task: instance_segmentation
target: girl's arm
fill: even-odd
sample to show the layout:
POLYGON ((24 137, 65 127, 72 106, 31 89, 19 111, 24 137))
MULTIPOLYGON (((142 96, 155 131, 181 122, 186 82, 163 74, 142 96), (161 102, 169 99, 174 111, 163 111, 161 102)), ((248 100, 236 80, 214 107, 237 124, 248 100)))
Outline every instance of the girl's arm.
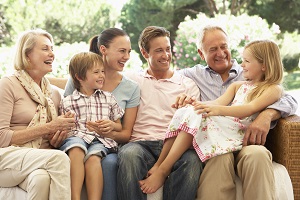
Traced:
POLYGON ((282 95, 282 89, 280 86, 276 85, 272 85, 263 91, 263 92, 259 97, 255 99, 250 102, 243 105, 233 106, 221 106, 207 105, 203 105, 203 111, 207 113, 206 116, 220 115, 237 117, 242 118, 249 116, 257 112, 261 111, 278 100, 282 95))

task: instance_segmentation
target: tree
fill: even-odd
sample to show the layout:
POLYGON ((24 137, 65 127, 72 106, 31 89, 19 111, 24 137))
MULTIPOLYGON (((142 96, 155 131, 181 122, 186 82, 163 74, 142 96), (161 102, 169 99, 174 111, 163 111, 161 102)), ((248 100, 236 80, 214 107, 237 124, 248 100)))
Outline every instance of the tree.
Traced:
POLYGON ((268 39, 275 40, 280 32, 279 27, 274 24, 270 27, 266 21, 258 16, 249 16, 245 14, 237 16, 228 15, 222 14, 218 14, 213 18, 209 17, 202 13, 199 13, 195 19, 188 17, 181 23, 180 23, 175 42, 174 51, 175 59, 174 57, 175 62, 174 63, 177 68, 186 68, 191 67, 198 63, 205 65, 205 62, 201 60, 197 52, 198 36, 199 27, 203 26, 206 24, 216 23, 220 25, 225 29, 228 34, 230 42, 229 43, 231 51, 232 57, 236 59, 241 64, 241 54, 246 43, 253 40, 258 39, 268 39))
POLYGON ((124 30, 129 34, 132 42, 132 48, 137 52, 139 52, 138 44, 138 38, 141 31, 147 26, 153 25, 162 26, 169 30, 171 33, 171 41, 175 41, 174 40, 176 36, 176 31, 180 22, 188 15, 195 17, 198 12, 202 9, 205 9, 205 5, 203 0, 198 1, 196 0, 176 0, 178 1, 170 0, 147 0, 143 1, 137 0, 131 0, 127 3, 126 3, 122 9, 120 21, 124 30))
POLYGON ((108 4, 103 0, 91 0, 87 1, 79 0, 42 0, 38 1, 34 0, 28 0, 24 1, 16 0, 6 0, 1 5, 0 9, 2 8, 3 12, 3 16, 6 21, 6 25, 10 26, 7 33, 13 37, 2 36, 6 40, 6 44, 12 43, 17 35, 24 30, 35 28, 41 28, 50 32, 54 37, 55 44, 60 44, 65 42, 70 43, 83 41, 87 42, 90 37, 100 32, 106 28, 115 26, 117 20, 117 16, 116 12, 112 6, 108 4))
POLYGON ((1 3, 0 6, 0 44, 8 43, 6 42, 7 38, 9 38, 8 26, 6 22, 6 20, 4 16, 4 7, 1 3))
POLYGON ((283 59, 283 64, 286 72, 290 74, 295 71, 300 69, 299 68, 300 50, 300 36, 297 31, 292 32, 294 33, 285 32, 284 34, 281 34, 279 39, 280 41, 280 45, 281 55, 283 59))
POLYGON ((254 1, 251 1, 251 3, 248 8, 247 11, 250 15, 258 15, 267 20, 269 24, 275 23, 278 24, 283 32, 285 31, 292 32, 296 31, 300 31, 300 1, 298 0, 258 0, 254 1))
POLYGON ((229 1, 221 0, 153 0, 129 0, 127 4, 123 7, 120 21, 124 30, 125 30, 131 35, 133 50, 139 51, 137 44, 139 34, 146 26, 153 25, 163 26, 171 31, 171 42, 175 39, 179 23, 187 16, 191 17, 193 20, 199 12, 204 13, 210 17, 214 17, 219 14, 224 14, 236 16, 243 15, 241 14, 257 15, 267 20, 269 24, 278 24, 281 28, 282 31, 288 31, 292 32, 300 28, 300 23, 300 1, 298 0, 227 0, 229 1))

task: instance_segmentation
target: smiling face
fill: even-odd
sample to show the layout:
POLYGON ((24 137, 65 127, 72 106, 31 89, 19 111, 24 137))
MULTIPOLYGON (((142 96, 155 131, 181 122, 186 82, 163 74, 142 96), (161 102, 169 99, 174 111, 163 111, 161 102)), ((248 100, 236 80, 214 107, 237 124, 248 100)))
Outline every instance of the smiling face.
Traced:
POLYGON ((256 83, 261 81, 262 80, 264 76, 265 68, 262 63, 259 62, 252 54, 249 50, 245 49, 243 52, 243 61, 241 65, 243 68, 243 75, 246 80, 250 80, 252 83, 256 83))
POLYGON ((47 73, 52 72, 52 64, 54 60, 55 57, 53 51, 53 45, 51 41, 47 37, 42 35, 37 35, 36 38, 35 46, 33 48, 27 55, 27 59, 31 67, 25 70, 32 76, 38 76, 42 77, 47 74, 47 73))
POLYGON ((123 71, 126 62, 129 60, 130 56, 131 48, 131 44, 130 40, 128 36, 117 36, 110 42, 108 48, 103 45, 100 46, 100 50, 102 54, 104 59, 105 65, 108 69, 112 69, 118 71, 123 71))
POLYGON ((81 85, 80 90, 80 92, 89 96, 93 94, 97 89, 101 89, 103 86, 105 78, 104 70, 104 66, 100 63, 95 62, 93 67, 92 68, 87 70, 86 72, 86 76, 84 80, 79 79, 80 85, 81 85))
POLYGON ((160 36, 162 37, 157 37, 152 39, 149 43, 149 50, 148 54, 144 49, 141 50, 144 57, 147 60, 148 64, 153 72, 165 72, 169 70, 172 57, 171 46, 169 37, 165 36, 160 36))
POLYGON ((198 52, 200 56, 203 60, 205 60, 209 67, 210 67, 215 71, 220 74, 227 74, 229 70, 230 70, 232 66, 231 59, 231 54, 228 45, 228 39, 226 35, 223 31, 216 29, 208 31, 207 31, 204 36, 202 41, 202 49, 198 49, 198 52))

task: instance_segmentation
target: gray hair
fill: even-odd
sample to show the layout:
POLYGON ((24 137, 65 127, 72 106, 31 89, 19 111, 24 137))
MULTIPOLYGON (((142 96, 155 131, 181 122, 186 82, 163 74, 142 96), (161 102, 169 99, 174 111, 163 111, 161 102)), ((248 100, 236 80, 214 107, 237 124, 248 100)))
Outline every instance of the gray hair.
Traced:
POLYGON ((226 32, 223 27, 222 27, 218 25, 212 24, 214 25, 211 24, 207 25, 206 25, 201 28, 198 34, 197 48, 201 50, 203 50, 203 39, 206 33, 211 32, 216 30, 220 30, 220 31, 224 32, 225 35, 228 36, 226 32))

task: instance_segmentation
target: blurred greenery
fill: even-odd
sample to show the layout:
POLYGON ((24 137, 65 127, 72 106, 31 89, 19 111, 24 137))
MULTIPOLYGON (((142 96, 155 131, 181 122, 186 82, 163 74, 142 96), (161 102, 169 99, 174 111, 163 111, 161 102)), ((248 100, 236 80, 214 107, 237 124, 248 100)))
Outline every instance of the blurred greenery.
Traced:
POLYGON ((300 70, 296 71, 293 71, 295 72, 287 74, 284 77, 284 82, 283 84, 285 89, 287 90, 291 90, 300 89, 300 70))
POLYGON ((300 24, 300 1, 272 0, 230 0, 226 1, 220 0, 209 1, 203 0, 127 0, 120 13, 111 4, 113 0, 37 0, 0 0, 0 77, 13 71, 12 64, 13 46, 19 33, 25 30, 35 28, 44 28, 54 36, 56 56, 56 60, 51 76, 62 77, 68 76, 67 67, 71 56, 78 52, 88 50, 87 43, 90 37, 99 33, 104 29, 110 27, 118 27, 123 29, 130 35, 133 51, 126 69, 139 69, 145 65, 144 59, 141 58, 137 44, 139 34, 143 28, 149 25, 163 26, 170 30, 174 53, 174 68, 190 67, 198 63, 204 64, 197 53, 197 29, 204 24, 214 20, 225 25, 230 37, 230 41, 233 57, 240 61, 240 54, 244 46, 248 41, 259 38, 273 39, 279 45, 286 73, 285 84, 288 89, 300 88, 299 79, 300 36, 299 32, 300 24))
POLYGON ((275 24, 269 25, 267 21, 258 16, 249 16, 245 14, 237 16, 219 14, 212 18, 207 17, 204 13, 199 13, 195 19, 191 19, 190 17, 186 17, 184 21, 180 23, 179 27, 177 31, 177 36, 174 43, 175 44, 173 49, 175 54, 175 65, 179 68, 184 68, 193 66, 197 63, 205 64, 198 54, 197 49, 198 40, 197 39, 197 34, 200 27, 206 24, 216 23, 224 27, 227 32, 229 37, 229 41, 232 57, 241 63, 241 54, 246 43, 252 40, 259 39, 269 39, 275 41, 279 46, 285 69, 289 73, 299 69, 300 45, 300 37, 297 32, 291 33, 287 33, 282 34, 279 26, 275 24))
POLYGON ((91 36, 98 34, 102 30, 114 26, 117 22, 118 12, 109 4, 107 4, 105 0, 90 0, 86 1, 82 0, 25 0, 1 0, 0 7, 0 38, 1 46, 14 44, 13 43, 19 33, 25 30, 35 28, 42 28, 53 34, 54 40, 56 44, 80 42, 83 41, 87 42, 91 36))

